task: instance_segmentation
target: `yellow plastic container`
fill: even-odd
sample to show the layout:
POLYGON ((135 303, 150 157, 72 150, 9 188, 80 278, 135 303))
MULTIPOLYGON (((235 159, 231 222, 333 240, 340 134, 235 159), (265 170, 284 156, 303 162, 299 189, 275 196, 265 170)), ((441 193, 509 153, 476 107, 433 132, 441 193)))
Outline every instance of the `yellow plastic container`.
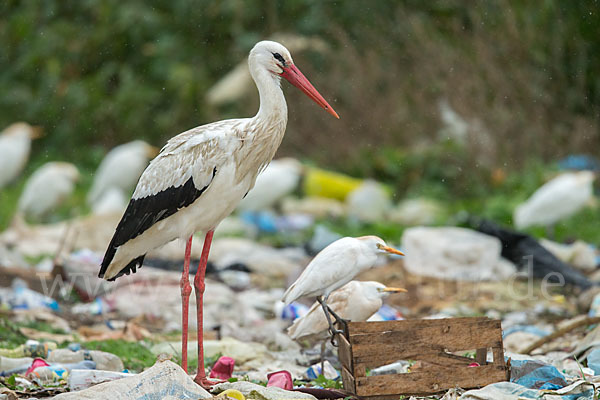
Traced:
POLYGON ((315 168, 309 168, 304 179, 304 192, 306 196, 322 197, 336 199, 344 202, 347 195, 362 184, 363 180, 338 173, 315 168))

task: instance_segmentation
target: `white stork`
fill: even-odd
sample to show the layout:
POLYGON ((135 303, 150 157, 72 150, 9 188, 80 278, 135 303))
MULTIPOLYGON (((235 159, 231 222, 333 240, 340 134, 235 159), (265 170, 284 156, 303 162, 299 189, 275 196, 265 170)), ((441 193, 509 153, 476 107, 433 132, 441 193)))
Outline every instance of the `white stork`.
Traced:
POLYGON ((31 140, 39 137, 41 133, 41 129, 33 127, 26 123, 20 122, 9 126, 0 133, 0 189, 15 179, 22 171, 28 160, 31 148, 31 140))
POLYGON ((177 238, 187 238, 183 274, 181 279, 182 309, 182 366, 187 372, 187 351, 188 309, 191 287, 189 281, 189 263, 193 233, 198 232, 206 234, 198 270, 194 280, 198 318, 198 371, 194 381, 204 386, 213 385, 205 376, 203 353, 203 298, 206 263, 215 227, 232 212, 247 192, 251 189, 260 170, 270 162, 282 140, 287 122, 287 106, 280 85, 280 77, 285 78, 331 114, 339 119, 337 114, 294 64, 291 55, 283 45, 271 41, 263 41, 256 44, 250 53, 248 60, 250 71, 259 91, 260 107, 257 114, 252 118, 226 120, 194 128, 171 139, 142 174, 129 204, 108 247, 98 276, 111 281, 140 267, 147 252, 177 238))
MULTIPOLYGON (((322 308, 328 323, 331 335, 337 332, 333 327, 330 316, 331 308, 328 312, 327 299, 332 292, 348 283, 359 273, 372 267, 380 254, 385 253, 404 255, 402 252, 386 245, 382 239, 376 236, 364 236, 359 238, 345 237, 337 240, 326 247, 316 255, 296 281, 287 289, 283 296, 283 301, 286 305, 303 297, 316 297, 322 308)), ((333 312, 336 319, 340 318, 333 312)))

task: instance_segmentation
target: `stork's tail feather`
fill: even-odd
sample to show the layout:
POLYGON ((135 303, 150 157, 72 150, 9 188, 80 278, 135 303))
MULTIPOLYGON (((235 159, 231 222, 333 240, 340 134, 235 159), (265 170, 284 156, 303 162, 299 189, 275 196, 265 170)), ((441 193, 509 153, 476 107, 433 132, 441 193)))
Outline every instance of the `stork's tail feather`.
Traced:
POLYGON ((123 275, 128 275, 131 273, 136 273, 137 269, 142 267, 143 261, 145 257, 145 253, 144 255, 140 256, 133 260, 129 263, 120 271, 113 277, 106 280, 111 281, 113 281, 119 277, 123 275))

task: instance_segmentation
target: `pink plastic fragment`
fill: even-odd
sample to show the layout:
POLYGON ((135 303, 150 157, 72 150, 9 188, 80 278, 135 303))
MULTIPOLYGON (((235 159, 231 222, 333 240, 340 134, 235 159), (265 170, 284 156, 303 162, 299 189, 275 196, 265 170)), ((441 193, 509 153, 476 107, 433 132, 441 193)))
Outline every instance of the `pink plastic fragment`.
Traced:
POLYGON ((468 367, 479 367, 480 365, 480 364, 476 362, 473 362, 469 364, 468 367))
POLYGON ((268 380, 267 387, 273 386, 281 388, 285 390, 293 390, 293 382, 292 377, 290 372, 283 370, 282 371, 278 371, 270 373, 267 376, 268 380))
POLYGON ((31 365, 26 372, 26 375, 28 375, 33 372, 36 368, 41 367, 45 367, 51 365, 44 360, 40 358, 35 358, 32 363, 31 365))
POLYGON ((225 380, 231 378, 234 369, 235 361, 232 357, 221 356, 216 362, 212 368, 209 377, 215 379, 220 379, 225 380))

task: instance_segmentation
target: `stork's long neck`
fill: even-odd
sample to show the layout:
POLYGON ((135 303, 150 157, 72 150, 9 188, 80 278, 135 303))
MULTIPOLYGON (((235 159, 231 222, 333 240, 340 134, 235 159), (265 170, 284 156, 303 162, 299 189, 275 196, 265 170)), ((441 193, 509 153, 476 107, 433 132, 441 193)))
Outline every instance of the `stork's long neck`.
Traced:
POLYGON ((258 88, 260 100, 260 106, 258 112, 254 118, 256 120, 260 120, 260 124, 280 124, 283 122, 284 126, 287 122, 287 106, 284 95, 280 86, 280 78, 263 68, 251 66, 251 74, 258 88))

